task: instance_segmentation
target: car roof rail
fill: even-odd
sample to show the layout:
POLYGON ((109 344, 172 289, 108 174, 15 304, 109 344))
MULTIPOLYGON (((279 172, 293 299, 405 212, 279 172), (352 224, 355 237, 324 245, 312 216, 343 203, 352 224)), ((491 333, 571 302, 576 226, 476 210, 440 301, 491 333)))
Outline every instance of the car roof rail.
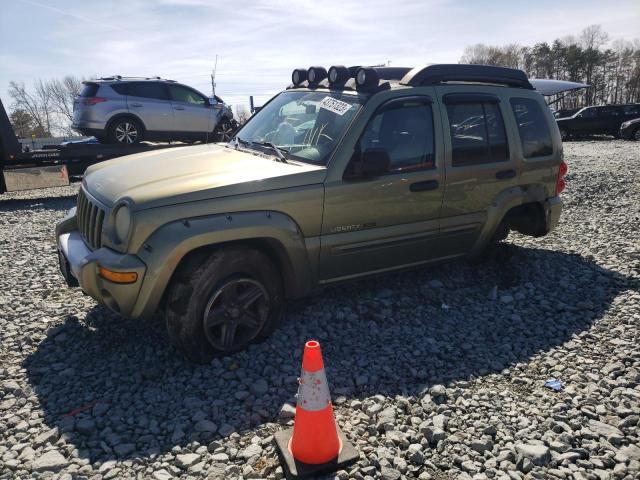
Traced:
POLYGON ((400 84, 410 86, 418 86, 435 85, 452 82, 457 83, 479 83, 505 85, 520 88, 534 90, 526 74, 521 70, 502 67, 480 65, 458 64, 434 64, 423 67, 418 67, 411 70, 401 79, 400 84))

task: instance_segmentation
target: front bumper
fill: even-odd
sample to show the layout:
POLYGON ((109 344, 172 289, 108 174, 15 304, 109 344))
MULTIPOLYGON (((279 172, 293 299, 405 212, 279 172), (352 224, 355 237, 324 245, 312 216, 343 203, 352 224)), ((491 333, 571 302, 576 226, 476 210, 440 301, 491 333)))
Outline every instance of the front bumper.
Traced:
POLYGON ((84 292, 113 311, 127 317, 131 316, 142 285, 146 269, 145 265, 136 255, 122 254, 105 247, 92 251, 87 247, 78 230, 57 233, 57 244, 61 269, 63 275, 70 286, 74 286, 77 282, 84 292), (101 277, 99 273, 99 267, 103 267, 116 272, 137 272, 137 279, 134 283, 122 284, 114 283, 101 277))
POLYGON ((559 195, 554 197, 547 199, 544 205, 547 227, 547 232, 553 231, 558 225, 561 214, 563 207, 563 201, 559 195))

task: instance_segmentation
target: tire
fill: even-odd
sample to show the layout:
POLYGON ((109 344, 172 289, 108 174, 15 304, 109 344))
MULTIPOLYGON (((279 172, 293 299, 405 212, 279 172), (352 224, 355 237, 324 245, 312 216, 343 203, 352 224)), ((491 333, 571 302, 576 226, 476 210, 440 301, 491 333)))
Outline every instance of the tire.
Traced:
POLYGON ((560 132, 562 142, 567 141, 571 138, 571 136, 569 132, 566 128, 560 128, 559 130, 560 132))
POLYGON ((130 117, 122 117, 113 121, 109 128, 108 135, 108 139, 109 143, 130 145, 132 144, 136 144, 142 141, 144 137, 143 129, 139 121, 130 117))
POLYGON ((638 141, 640 141, 640 127, 637 127, 632 133, 630 139, 638 141))
POLYGON ((188 358, 197 363, 209 363, 213 357, 225 356, 244 349, 250 344, 261 341, 268 337, 279 324, 283 316, 284 300, 282 281, 278 271, 269 258, 255 249, 240 247, 228 247, 216 251, 204 259, 197 257, 181 266, 169 288, 165 316, 167 331, 172 342, 188 358))
POLYGON ((234 120, 223 117, 218 123, 215 128, 213 132, 213 142, 226 142, 230 141, 238 127, 237 122, 234 120))

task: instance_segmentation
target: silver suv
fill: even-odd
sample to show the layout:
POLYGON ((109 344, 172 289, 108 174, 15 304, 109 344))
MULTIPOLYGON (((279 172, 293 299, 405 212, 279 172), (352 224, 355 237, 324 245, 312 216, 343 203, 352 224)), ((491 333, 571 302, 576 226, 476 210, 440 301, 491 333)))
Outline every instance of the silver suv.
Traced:
POLYGON ((231 109, 217 96, 210 98, 194 89, 171 80, 157 78, 132 78, 117 76, 85 82, 80 94, 74 101, 74 112, 72 128, 84 134, 95 136, 100 142, 131 144, 146 140, 219 141, 228 141, 237 127, 231 109))

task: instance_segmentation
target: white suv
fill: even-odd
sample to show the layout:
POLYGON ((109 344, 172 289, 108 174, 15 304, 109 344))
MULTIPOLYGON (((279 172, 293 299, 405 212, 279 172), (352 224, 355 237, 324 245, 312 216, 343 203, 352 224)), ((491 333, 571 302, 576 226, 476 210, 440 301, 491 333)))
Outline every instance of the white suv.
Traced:
POLYGON ((217 96, 210 98, 194 89, 171 80, 156 78, 129 78, 117 76, 85 82, 80 94, 74 102, 73 128, 86 135, 92 135, 102 142, 126 144, 133 144, 145 140, 220 141, 228 141, 237 127, 231 109, 217 96))

